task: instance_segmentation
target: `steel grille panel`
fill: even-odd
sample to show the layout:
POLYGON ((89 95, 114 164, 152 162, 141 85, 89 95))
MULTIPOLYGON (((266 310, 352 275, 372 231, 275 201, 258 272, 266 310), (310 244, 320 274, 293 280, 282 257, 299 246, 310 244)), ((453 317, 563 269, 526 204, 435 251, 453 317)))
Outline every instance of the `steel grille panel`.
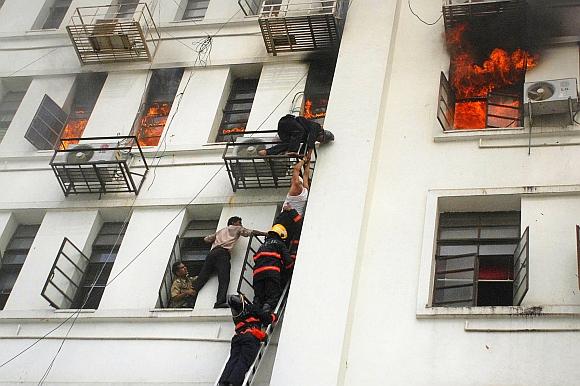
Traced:
POLYGON ((443 13, 446 30, 452 28, 458 24, 464 22, 468 19, 475 18, 483 18, 491 16, 502 15, 502 17, 515 21, 519 21, 525 19, 526 8, 526 4, 525 0, 509 0, 499 1, 495 0, 489 1, 476 1, 469 0, 465 1, 449 0, 445 0, 443 7, 443 13))

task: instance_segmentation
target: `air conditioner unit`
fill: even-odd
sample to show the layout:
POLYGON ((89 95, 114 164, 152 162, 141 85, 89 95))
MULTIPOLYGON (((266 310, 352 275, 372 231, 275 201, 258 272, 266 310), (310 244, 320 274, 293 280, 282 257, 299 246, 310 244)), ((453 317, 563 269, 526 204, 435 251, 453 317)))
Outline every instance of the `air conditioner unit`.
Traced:
POLYGON ((568 113, 577 109, 578 97, 578 92, 577 83, 575 78, 527 82, 524 85, 524 107, 527 114, 530 108, 533 115, 543 115, 564 113, 568 113))
POLYGON ((106 143, 78 144, 69 145, 67 149, 68 151, 58 151, 52 163, 53 165, 90 164, 107 163, 113 161, 115 162, 120 161, 127 160, 129 156, 129 152, 117 150, 119 146, 118 142, 108 142, 106 143))
POLYGON ((118 19, 98 19, 91 34, 88 38, 92 48, 97 52, 117 50, 130 50, 132 46, 129 36, 125 33, 115 33, 118 23, 118 19))

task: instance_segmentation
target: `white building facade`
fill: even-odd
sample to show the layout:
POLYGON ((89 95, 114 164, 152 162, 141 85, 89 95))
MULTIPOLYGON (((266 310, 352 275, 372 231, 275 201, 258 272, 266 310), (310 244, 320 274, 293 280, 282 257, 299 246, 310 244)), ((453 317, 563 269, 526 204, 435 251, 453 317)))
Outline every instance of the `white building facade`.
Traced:
MULTIPOLYGON (((491 3, 508 7, 521 1, 451 1, 351 0, 349 4, 339 1, 295 1, 307 19, 328 12, 337 23, 340 43, 323 125, 334 132, 336 141, 318 148, 314 176, 286 309, 254 384, 291 385, 577 385, 580 378, 580 289, 577 226, 580 222, 580 169, 577 81, 580 77, 580 35, 567 30, 528 45, 537 62, 514 87, 520 92, 533 83, 568 78, 570 92, 557 112, 536 114, 520 100, 517 117, 505 125, 489 127, 490 105, 484 127, 441 129, 441 72, 449 79, 454 53, 446 51, 446 40, 457 24, 474 22, 442 11, 491 3)), ((0 384, 214 384, 227 357, 234 328, 229 310, 213 309, 218 279, 212 278, 200 292, 194 309, 164 309, 159 293, 177 238, 223 227, 230 216, 239 215, 248 229, 268 230, 288 188, 232 189, 231 175, 223 164, 225 115, 232 118, 232 96, 238 84, 255 84, 250 101, 244 101, 245 131, 274 130, 280 116, 303 109, 317 61, 318 46, 300 47, 300 37, 267 36, 255 1, 213 0, 163 0, 147 3, 148 22, 140 25, 144 47, 128 32, 114 32, 116 39, 99 40, 103 27, 93 23, 83 47, 67 29, 83 7, 104 7, 102 19, 123 21, 123 13, 142 12, 127 2, 99 0, 6 0, 0 3, 0 216, 1 287, 4 305, 0 313, 0 384), (58 184, 67 181, 50 167, 55 147, 41 150, 28 139, 45 94, 71 119, 85 88, 80 78, 104 74, 84 125, 83 138, 143 135, 142 158, 136 150, 128 162, 140 188, 137 192, 75 194, 58 184), (66 238, 88 257, 100 247, 106 257, 93 263, 108 274, 95 307, 78 310, 74 302, 57 310, 42 294, 66 238), (162 103, 150 96, 157 75, 171 69, 183 69, 173 86, 162 83, 161 90, 175 89, 159 133, 151 135, 139 130, 148 103, 162 103), (81 65, 83 48, 93 53, 92 62, 81 65), (117 61, 112 52, 129 55, 117 61), (123 233, 113 224, 125 224, 123 233)), ((233 250, 229 293, 236 292, 248 241, 241 239, 233 250)), ((291 18, 292 1, 266 3, 270 18, 291 18)), ((566 14, 578 12, 580 5, 571 3, 566 14)))

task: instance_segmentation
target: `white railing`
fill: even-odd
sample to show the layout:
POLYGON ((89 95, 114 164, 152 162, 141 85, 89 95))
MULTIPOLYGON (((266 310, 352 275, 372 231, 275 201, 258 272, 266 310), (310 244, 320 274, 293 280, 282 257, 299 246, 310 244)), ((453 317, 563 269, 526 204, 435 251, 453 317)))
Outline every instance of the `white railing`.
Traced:
POLYGON ((283 0, 279 3, 275 4, 265 1, 260 11, 260 17, 264 18, 279 17, 292 17, 331 14, 330 15, 340 16, 339 10, 341 10, 346 2, 342 0, 330 0, 326 1, 316 0, 309 1, 305 0, 283 0))

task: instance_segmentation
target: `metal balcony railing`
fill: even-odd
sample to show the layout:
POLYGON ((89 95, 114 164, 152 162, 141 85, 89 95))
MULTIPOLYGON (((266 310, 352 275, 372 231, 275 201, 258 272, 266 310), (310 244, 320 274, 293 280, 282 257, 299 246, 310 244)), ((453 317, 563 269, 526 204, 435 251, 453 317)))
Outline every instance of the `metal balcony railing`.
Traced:
POLYGON ((480 19, 498 15, 502 15, 505 21, 520 22, 526 19, 526 0, 443 0, 443 13, 446 30, 466 21, 469 19, 480 19))
POLYGON ((259 21, 267 52, 276 55, 282 52, 308 51, 332 49, 338 47, 348 7, 348 0, 319 1, 313 0, 266 0, 262 5, 259 15, 259 21))
POLYGON ((65 138, 61 139, 62 146, 56 151, 51 159, 50 164, 65 195, 87 193, 97 193, 132 192, 138 194, 148 169, 142 150, 134 136, 120 136, 115 137, 65 138), (137 173, 129 168, 134 155, 132 151, 136 147, 145 169, 144 173, 137 173), (65 146, 68 141, 79 141, 82 143, 65 146))
POLYGON ((79 7, 74 12, 69 25, 66 27, 74 47, 82 64, 92 64, 131 61, 151 61, 159 44, 160 36, 147 4, 137 2, 129 8, 124 4, 88 7, 79 7))
MULTIPOLYGON (((233 190, 245 189, 290 187, 293 167, 306 153, 307 149, 304 145, 296 155, 277 155, 261 156, 257 155, 257 151, 280 142, 272 139, 276 131, 271 131, 247 131, 243 134, 251 136, 245 137, 238 137, 235 142, 228 142, 223 154, 223 158, 233 190), (262 135, 270 133, 271 137, 251 137, 255 134, 262 135)), ((312 176, 316 157, 316 149, 314 149, 310 163, 311 171, 310 176, 312 176)))

